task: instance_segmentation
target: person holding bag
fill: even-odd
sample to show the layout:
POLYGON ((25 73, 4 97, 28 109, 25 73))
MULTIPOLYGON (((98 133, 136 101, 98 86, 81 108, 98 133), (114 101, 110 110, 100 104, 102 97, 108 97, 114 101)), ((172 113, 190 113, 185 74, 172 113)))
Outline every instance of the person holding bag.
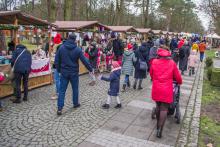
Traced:
POLYGON ((136 88, 138 81, 139 80, 138 90, 144 89, 142 88, 142 84, 143 78, 144 80, 147 76, 148 65, 147 64, 148 60, 147 62, 148 56, 148 49, 146 45, 146 43, 142 43, 142 47, 141 45, 139 48, 135 53, 135 55, 137 59, 135 63, 134 62, 135 72, 134 76, 135 80, 133 87, 133 89, 137 89, 136 88))
POLYGON ((16 50, 13 52, 11 64, 12 68, 12 72, 14 73, 15 86, 16 92, 16 99, 12 101, 14 102, 12 103, 21 103, 21 80, 23 80, 24 94, 23 100, 26 101, 27 101, 28 91, 28 80, 29 74, 31 70, 32 59, 31 54, 27 49, 25 46, 20 44, 16 46, 16 50))

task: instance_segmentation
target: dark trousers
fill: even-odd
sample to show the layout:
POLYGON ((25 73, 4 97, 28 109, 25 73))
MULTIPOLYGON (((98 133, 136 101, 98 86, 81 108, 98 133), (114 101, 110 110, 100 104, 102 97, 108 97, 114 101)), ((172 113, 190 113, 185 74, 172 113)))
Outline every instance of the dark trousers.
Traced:
POLYGON ((21 98, 21 81, 23 81, 24 93, 24 98, 27 98, 28 94, 28 81, 29 73, 15 73, 15 83, 16 87, 15 85, 16 89, 16 98, 19 99, 21 98))
POLYGON ((77 105, 79 104, 78 100, 79 94, 79 76, 77 75, 74 76, 70 75, 68 77, 64 77, 61 73, 60 84, 60 86, 58 99, 57 103, 58 107, 58 110, 62 110, 64 106, 65 96, 66 92, 69 82, 71 83, 73 96, 72 95, 73 105, 77 105))
POLYGON ((204 52, 200 52, 200 60, 202 63, 204 56, 204 52))

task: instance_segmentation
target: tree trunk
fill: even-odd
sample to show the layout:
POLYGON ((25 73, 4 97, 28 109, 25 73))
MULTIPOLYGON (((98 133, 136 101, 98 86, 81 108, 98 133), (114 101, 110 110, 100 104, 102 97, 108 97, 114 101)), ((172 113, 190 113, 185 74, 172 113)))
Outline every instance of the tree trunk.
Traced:
POLYGON ((72 10, 72 1, 70 0, 65 0, 64 3, 64 20, 71 20, 72 10))
POLYGON ((51 0, 47 0, 47 10, 48 12, 47 19, 50 23, 51 19, 51 0))
POLYGON ((146 8, 144 16, 144 26, 145 28, 148 27, 148 22, 149 16, 148 18, 149 14, 149 8, 150 0, 146 0, 146 8))
POLYGON ((5 35, 3 31, 4 30, 0 30, 0 51, 5 50, 6 50, 6 44, 5 35))
POLYGON ((76 0, 72 0, 73 2, 72 1, 73 6, 72 13, 72 20, 78 20, 77 13, 77 4, 76 0))
POLYGON ((61 21, 62 19, 62 5, 61 0, 57 0, 57 13, 56 20, 61 21))

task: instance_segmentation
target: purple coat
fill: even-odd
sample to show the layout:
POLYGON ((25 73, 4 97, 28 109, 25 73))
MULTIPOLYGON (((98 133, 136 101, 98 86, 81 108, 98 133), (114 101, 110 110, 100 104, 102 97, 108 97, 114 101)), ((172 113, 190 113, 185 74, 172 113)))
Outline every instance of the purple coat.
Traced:
POLYGON ((111 96, 117 96, 119 95, 120 83, 121 68, 117 68, 119 69, 116 69, 111 72, 109 77, 103 77, 100 79, 108 82, 110 82, 110 87, 108 91, 108 94, 111 96))

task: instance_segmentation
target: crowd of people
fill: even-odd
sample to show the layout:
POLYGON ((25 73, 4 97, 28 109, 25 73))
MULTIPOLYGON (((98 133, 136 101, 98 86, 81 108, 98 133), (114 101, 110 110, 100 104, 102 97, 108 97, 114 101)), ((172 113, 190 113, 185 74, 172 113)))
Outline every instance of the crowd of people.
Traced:
MULTIPOLYGON (((154 38, 150 37, 139 46, 135 39, 123 41, 122 40, 119 35, 111 34, 111 38, 107 41, 101 41, 84 39, 84 44, 89 44, 86 46, 78 46, 76 40, 77 36, 74 34, 70 34, 67 39, 62 39, 58 33, 53 40, 53 50, 51 54, 51 62, 54 74, 55 92, 51 99, 57 99, 57 115, 62 115, 62 110, 64 106, 65 96, 69 81, 72 87, 72 93, 73 107, 76 108, 80 107, 79 96, 79 61, 80 59, 88 70, 90 74, 92 81, 91 85, 96 84, 96 80, 103 80, 109 82, 110 86, 106 102, 102 106, 103 109, 109 109, 111 105, 111 101, 112 97, 115 97, 117 102, 116 109, 123 108, 120 100, 120 86, 122 87, 121 92, 126 92, 131 87, 138 90, 143 90, 142 86, 143 80, 147 78, 149 72, 152 83, 152 98, 156 104, 157 132, 157 137, 161 139, 163 127, 165 123, 169 106, 173 101, 173 81, 176 81, 180 86, 182 83, 182 79, 181 74, 184 75, 185 71, 189 70, 189 76, 195 74, 195 67, 198 62, 197 54, 199 51, 200 57, 200 62, 203 62, 206 45, 205 41, 197 37, 188 38, 183 36, 175 36, 171 38, 163 37, 154 38), (103 67, 110 73, 109 76, 104 76, 99 72, 103 67), (121 86, 120 83, 120 78, 123 74, 124 79, 121 86), (134 83, 131 83, 130 79, 134 74, 134 83)), ((31 55, 25 46, 21 45, 17 45, 15 51, 13 51, 11 66, 14 68, 16 89, 16 99, 12 102, 17 103, 21 103, 21 80, 23 80, 24 90, 24 95, 23 100, 28 101, 28 77, 31 67, 31 55)), ((0 76, 0 80, 4 79, 5 74, 1 73, 0 76)))

